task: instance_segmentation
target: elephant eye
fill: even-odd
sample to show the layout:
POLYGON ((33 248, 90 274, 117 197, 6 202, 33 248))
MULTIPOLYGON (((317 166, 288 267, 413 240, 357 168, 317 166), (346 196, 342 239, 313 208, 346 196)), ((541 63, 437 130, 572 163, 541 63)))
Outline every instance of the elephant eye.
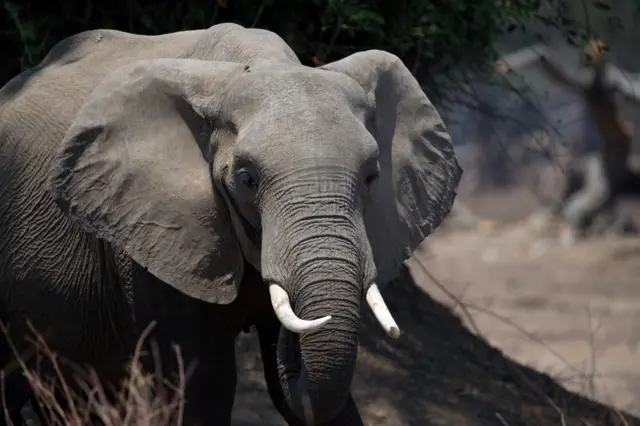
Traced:
POLYGON ((375 171, 367 175, 364 182, 367 187, 371 186, 379 177, 379 171, 375 171))
POLYGON ((239 181, 244 187, 253 191, 257 190, 259 184, 257 179, 250 173, 248 169, 242 168, 237 171, 237 176, 239 181))

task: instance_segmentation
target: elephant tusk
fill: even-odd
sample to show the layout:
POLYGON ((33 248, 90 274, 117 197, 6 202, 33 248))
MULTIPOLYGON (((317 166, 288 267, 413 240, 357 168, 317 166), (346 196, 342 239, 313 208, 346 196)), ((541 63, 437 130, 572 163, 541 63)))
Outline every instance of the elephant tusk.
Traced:
POLYGON ((273 308, 277 317, 283 326, 291 332, 299 334, 312 332, 317 330, 327 323, 331 318, 331 316, 327 316, 313 320, 304 320, 296 316, 292 309, 288 295, 283 288, 275 284, 271 284, 269 287, 269 291, 273 308))
POLYGON ((400 330, 387 307, 376 284, 374 282, 369 288, 366 294, 366 299, 368 304, 381 326, 390 337, 396 339, 400 336, 400 330))

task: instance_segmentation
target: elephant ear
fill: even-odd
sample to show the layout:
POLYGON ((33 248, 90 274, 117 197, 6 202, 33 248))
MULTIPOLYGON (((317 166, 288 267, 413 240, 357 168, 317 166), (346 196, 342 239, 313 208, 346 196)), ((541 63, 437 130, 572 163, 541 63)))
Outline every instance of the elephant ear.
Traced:
POLYGON ((90 232, 124 250, 137 262, 158 278, 190 296, 207 302, 229 303, 235 299, 243 271, 243 258, 223 198, 213 184, 211 176, 209 146, 213 123, 222 123, 218 116, 220 109, 216 102, 229 79, 245 71, 245 65, 187 59, 159 59, 137 62, 111 72, 94 90, 85 101, 65 136, 55 159, 50 180, 50 190, 58 206, 90 232))
POLYGON ((322 68, 348 75, 364 88, 374 112, 372 123, 369 127, 379 146, 380 160, 380 178, 372 189, 371 200, 365 211, 365 221, 378 272, 378 284, 384 283, 396 277, 400 269, 401 264, 428 235, 435 230, 451 210, 462 173, 454 152, 450 136, 439 114, 409 70, 397 56, 383 51, 371 50, 350 55, 343 59, 323 66, 322 68))

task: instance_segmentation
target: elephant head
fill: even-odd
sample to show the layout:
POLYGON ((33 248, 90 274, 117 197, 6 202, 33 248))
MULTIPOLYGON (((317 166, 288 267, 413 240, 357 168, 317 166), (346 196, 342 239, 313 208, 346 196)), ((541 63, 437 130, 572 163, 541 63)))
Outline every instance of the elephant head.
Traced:
POLYGON ((447 132, 441 118, 407 68, 394 55, 372 49, 316 69, 278 61, 255 65, 187 59, 156 59, 137 62, 111 72, 91 93, 65 136, 55 161, 50 187, 58 206, 98 237, 120 247, 148 271, 185 294, 213 304, 228 304, 235 299, 247 261, 260 272, 270 291, 273 307, 283 326, 279 346, 280 380, 291 409, 310 424, 327 422, 345 406, 355 366, 361 301, 366 299, 387 333, 396 338, 399 332, 375 285, 393 278, 408 255, 442 221, 451 208, 461 173, 447 132))

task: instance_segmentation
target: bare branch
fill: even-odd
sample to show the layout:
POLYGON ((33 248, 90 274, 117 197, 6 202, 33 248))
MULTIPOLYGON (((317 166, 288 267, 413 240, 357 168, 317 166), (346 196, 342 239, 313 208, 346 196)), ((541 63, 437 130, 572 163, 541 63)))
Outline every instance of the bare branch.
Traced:
POLYGON ((509 69, 518 70, 528 66, 538 61, 541 56, 547 55, 548 51, 547 46, 541 43, 539 43, 529 46, 506 55, 503 55, 499 61, 500 65, 506 65, 507 67, 505 74, 509 69))
POLYGON ((612 90, 622 95, 626 99, 640 106, 640 73, 629 73, 621 70, 613 64, 609 62, 607 73, 608 79, 611 85, 612 90))
POLYGON ((576 75, 563 70, 561 66, 550 59, 550 49, 545 45, 541 43, 537 43, 504 56, 497 63, 495 69, 500 74, 504 74, 509 70, 513 70, 517 71, 538 62, 547 75, 555 82, 568 88, 575 91, 582 91, 590 84, 591 76, 586 73, 580 73, 576 75))
POLYGON ((546 56, 541 56, 540 61, 542 68, 549 77, 555 82, 566 87, 567 88, 574 91, 584 91, 591 83, 581 75, 575 76, 569 74, 565 71, 561 69, 559 65, 554 63, 546 56))

